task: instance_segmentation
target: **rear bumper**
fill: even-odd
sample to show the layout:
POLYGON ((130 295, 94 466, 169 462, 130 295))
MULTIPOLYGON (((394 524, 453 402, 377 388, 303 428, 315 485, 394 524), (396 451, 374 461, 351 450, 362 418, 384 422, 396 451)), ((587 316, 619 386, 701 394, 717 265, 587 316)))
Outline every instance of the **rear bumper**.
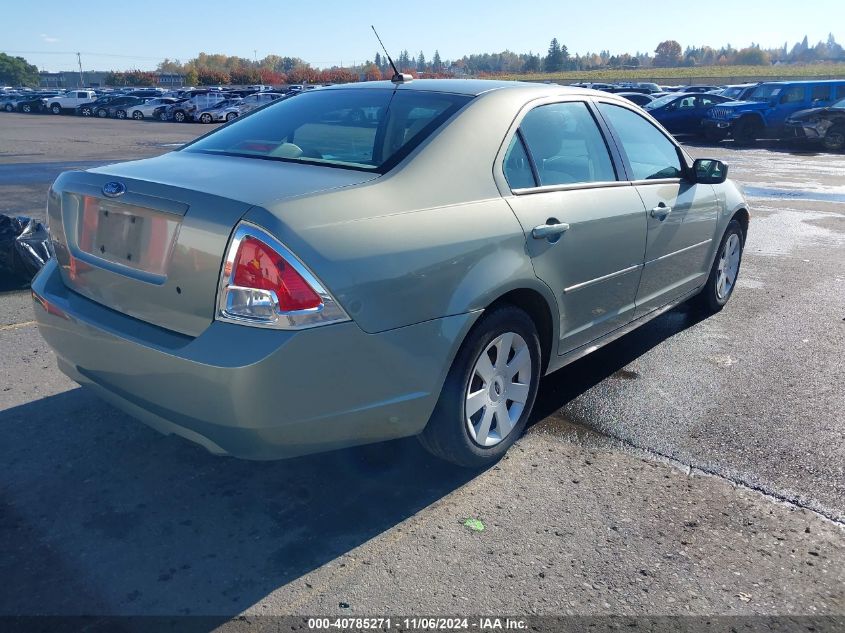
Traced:
POLYGON ((216 453, 251 459, 277 459, 417 434, 423 429, 433 409, 456 350, 479 313, 448 317, 376 334, 367 334, 351 322, 295 332, 278 331, 214 322, 196 339, 165 330, 109 309, 65 288, 54 260, 50 260, 33 282, 32 288, 39 331, 57 355, 59 368, 78 383, 89 386, 114 405, 162 432, 178 434, 216 453))

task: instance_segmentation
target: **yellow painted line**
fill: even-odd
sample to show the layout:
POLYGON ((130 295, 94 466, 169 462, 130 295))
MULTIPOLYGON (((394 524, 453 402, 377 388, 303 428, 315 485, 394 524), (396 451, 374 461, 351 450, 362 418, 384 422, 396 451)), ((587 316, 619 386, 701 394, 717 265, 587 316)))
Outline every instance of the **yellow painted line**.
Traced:
POLYGON ((38 323, 35 320, 31 321, 7 325, 0 325, 0 331, 15 330, 35 325, 38 323))

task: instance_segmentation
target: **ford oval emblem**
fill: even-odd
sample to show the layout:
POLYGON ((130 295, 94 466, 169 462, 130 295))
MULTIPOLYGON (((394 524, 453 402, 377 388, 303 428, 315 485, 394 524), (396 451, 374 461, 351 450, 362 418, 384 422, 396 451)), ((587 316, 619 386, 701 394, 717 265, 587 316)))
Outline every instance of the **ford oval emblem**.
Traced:
POLYGON ((126 192, 126 187, 120 182, 113 181, 105 184, 102 188, 102 193, 107 197, 113 198, 118 197, 122 195, 126 192))

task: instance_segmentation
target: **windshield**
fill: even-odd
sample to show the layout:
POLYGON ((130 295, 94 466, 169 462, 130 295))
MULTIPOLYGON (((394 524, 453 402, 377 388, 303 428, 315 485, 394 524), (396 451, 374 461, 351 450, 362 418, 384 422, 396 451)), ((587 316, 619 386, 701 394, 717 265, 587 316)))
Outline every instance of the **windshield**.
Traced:
POLYGON ((308 163, 384 172, 390 169, 442 124, 445 120, 471 100, 468 96, 432 92, 375 89, 316 90, 287 100, 279 101, 205 137, 187 147, 183 151, 197 152, 308 163))
POLYGON ((845 99, 843 99, 833 104, 831 107, 837 109, 845 109, 845 99))
POLYGON ((649 110, 659 108, 664 106, 670 103, 679 98, 677 94, 671 94, 654 100, 644 106, 644 108, 649 110))
POLYGON ((746 99, 750 101, 766 102, 781 93, 783 86, 777 84, 763 84, 756 88, 746 99))

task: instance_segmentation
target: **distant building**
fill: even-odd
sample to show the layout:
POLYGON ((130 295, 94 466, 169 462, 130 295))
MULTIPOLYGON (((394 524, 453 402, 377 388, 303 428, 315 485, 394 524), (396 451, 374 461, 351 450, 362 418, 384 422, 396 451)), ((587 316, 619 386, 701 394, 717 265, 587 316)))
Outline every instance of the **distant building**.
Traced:
MULTIPOLYGON (((55 73, 39 72, 40 88, 50 88, 77 89, 87 87, 100 87, 105 86, 105 79, 110 71, 84 71, 81 79, 79 71, 64 71, 55 73)), ((178 88, 184 86, 184 75, 173 73, 158 73, 158 86, 165 88, 178 88)))

